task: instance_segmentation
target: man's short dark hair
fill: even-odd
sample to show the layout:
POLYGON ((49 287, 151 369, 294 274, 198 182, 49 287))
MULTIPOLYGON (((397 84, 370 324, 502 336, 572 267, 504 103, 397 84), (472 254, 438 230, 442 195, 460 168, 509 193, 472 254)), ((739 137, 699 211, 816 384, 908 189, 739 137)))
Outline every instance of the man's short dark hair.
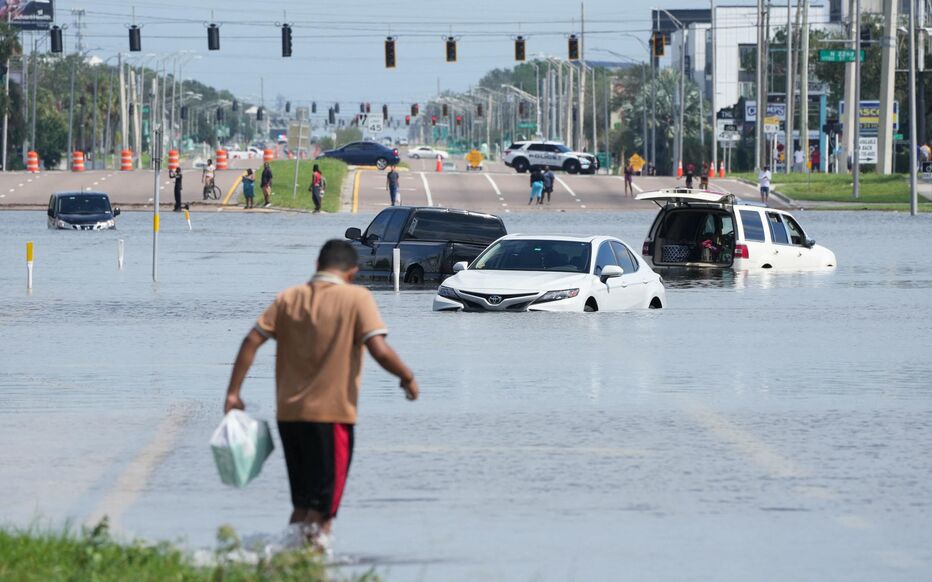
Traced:
POLYGON ((353 246, 348 241, 337 239, 332 239, 327 241, 321 249, 318 260, 318 270, 333 269, 338 269, 342 271, 348 271, 357 266, 358 255, 353 246))

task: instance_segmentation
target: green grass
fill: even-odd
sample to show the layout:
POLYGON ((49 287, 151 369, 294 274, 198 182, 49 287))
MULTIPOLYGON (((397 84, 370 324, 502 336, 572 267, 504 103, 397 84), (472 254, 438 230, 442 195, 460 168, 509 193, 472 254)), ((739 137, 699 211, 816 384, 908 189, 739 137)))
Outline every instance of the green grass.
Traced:
MULTIPOLYGON (((860 197, 857 201, 853 197, 853 178, 846 174, 828 174, 814 173, 810 175, 795 173, 788 174, 774 173, 772 182, 773 188, 779 192, 795 200, 823 202, 849 202, 895 204, 909 203, 909 186, 908 175, 903 174, 880 175, 872 173, 862 173, 860 177, 860 197)), ((733 175, 756 183, 757 173, 736 173, 733 175)))
MULTIPOLYGON (((0 580, 14 580, 22 582, 92 580, 96 582, 153 581, 255 582, 277 580, 310 582, 332 580, 318 555, 305 550, 296 550, 277 553, 270 558, 260 557, 256 563, 245 563, 235 558, 242 549, 238 538, 230 527, 220 527, 214 565, 202 566, 194 564, 189 556, 169 543, 148 544, 140 541, 123 544, 110 537, 106 518, 93 528, 85 528, 79 533, 71 531, 56 532, 40 531, 35 527, 19 531, 0 530, 0 580)), ((374 582, 379 579, 370 572, 350 580, 374 582)))
MULTIPOLYGON (((816 205, 807 207, 807 210, 816 211, 876 211, 899 212, 910 213, 910 204, 906 203, 853 203, 844 205, 820 206, 816 205)), ((918 212, 923 213, 932 212, 932 203, 926 202, 920 202, 918 205, 918 212)))
MULTIPOLYGON (((273 175, 273 182, 271 202, 273 207, 282 208, 310 210, 314 208, 311 194, 309 190, 314 164, 319 164, 327 183, 327 188, 322 204, 322 211, 332 213, 341 211, 341 194, 343 182, 347 174, 347 164, 333 159, 299 161, 297 197, 293 200, 293 187, 296 163, 292 160, 278 160, 270 162, 273 175)), ((256 169, 255 204, 260 207, 264 202, 260 186, 261 166, 256 169)), ((237 198, 239 205, 246 204, 240 187, 237 198)))

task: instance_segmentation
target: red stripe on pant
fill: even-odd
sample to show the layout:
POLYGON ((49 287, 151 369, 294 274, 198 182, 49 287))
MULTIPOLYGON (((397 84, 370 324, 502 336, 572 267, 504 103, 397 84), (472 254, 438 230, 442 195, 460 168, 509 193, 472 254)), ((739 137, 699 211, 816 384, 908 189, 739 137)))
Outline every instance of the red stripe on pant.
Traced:
POLYGON ((350 436, 346 425, 337 423, 333 423, 334 463, 334 485, 332 501, 330 512, 331 517, 336 516, 345 487, 348 473, 350 458, 350 436))

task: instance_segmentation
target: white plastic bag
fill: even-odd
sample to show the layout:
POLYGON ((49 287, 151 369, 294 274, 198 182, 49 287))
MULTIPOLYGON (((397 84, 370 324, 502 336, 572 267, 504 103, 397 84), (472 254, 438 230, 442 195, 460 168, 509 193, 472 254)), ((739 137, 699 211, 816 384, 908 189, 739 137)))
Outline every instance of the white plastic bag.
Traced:
POLYGON ((211 437, 210 444, 222 482, 229 485, 242 488, 259 474, 263 464, 274 448, 268 423, 262 420, 255 420, 242 410, 233 409, 226 415, 211 437))

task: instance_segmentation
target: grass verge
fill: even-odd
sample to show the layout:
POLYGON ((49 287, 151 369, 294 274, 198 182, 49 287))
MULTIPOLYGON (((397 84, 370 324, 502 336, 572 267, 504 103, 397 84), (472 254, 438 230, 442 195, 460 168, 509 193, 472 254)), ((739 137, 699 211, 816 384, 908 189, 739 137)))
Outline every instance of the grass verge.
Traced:
MULTIPOLYGON (((183 551, 168 543, 148 544, 137 540, 126 545, 111 538, 106 517, 95 528, 83 528, 79 534, 71 531, 43 532, 33 528, 18 531, 0 530, 0 580, 14 580, 23 582, 89 580, 97 582, 178 580, 195 582, 204 581, 256 582, 274 580, 317 582, 332 579, 318 555, 304 550, 283 551, 266 558, 260 551, 254 563, 247 563, 237 558, 242 555, 240 540, 230 527, 221 527, 217 535, 218 543, 214 564, 207 566, 198 565, 183 551)), ((348 580, 375 582, 379 579, 372 572, 348 580)))
MULTIPOLYGON (((295 162, 291 160, 275 160, 270 163, 273 176, 273 182, 271 202, 273 207, 294 209, 313 210, 314 206, 309 189, 314 164, 319 164, 327 183, 327 189, 321 206, 324 212, 333 213, 341 211, 341 194, 343 182, 347 174, 347 165, 340 161, 326 158, 318 160, 300 160, 298 167, 298 179, 297 196, 293 200, 293 188, 295 172, 295 162)), ((261 164, 256 171, 255 204, 260 207, 264 202, 260 186, 261 164)), ((237 198, 238 204, 245 205, 245 200, 240 189, 237 198)))
MULTIPOLYGON (((771 184, 777 191, 796 200, 823 202, 849 202, 895 204, 909 203, 910 198, 908 175, 904 174, 879 175, 872 173, 860 174, 860 197, 857 201, 853 197, 853 178, 846 174, 803 174, 793 173, 789 174, 775 173, 771 184)), ((757 173, 738 173, 733 175, 756 183, 757 173)))

